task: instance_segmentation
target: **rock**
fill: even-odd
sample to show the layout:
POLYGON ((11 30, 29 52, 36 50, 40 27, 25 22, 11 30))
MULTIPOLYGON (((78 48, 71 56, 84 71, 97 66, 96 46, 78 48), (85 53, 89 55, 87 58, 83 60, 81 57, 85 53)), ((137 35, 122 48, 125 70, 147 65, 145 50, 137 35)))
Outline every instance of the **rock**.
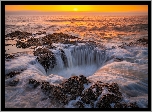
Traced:
POLYGON ((19 39, 21 39, 32 35, 32 33, 24 32, 19 31, 15 31, 15 32, 10 33, 4 36, 8 37, 12 37, 10 38, 17 37, 19 39))
POLYGON ((83 75, 79 75, 79 81, 83 83, 83 84, 88 83, 86 84, 90 83, 90 81, 86 79, 87 78, 83 75))
POLYGON ((5 54, 5 59, 14 59, 15 57, 15 55, 7 54, 5 54))
POLYGON ((13 79, 13 80, 9 82, 9 86, 16 86, 18 84, 19 80, 20 79, 13 79))
POLYGON ((95 101, 97 98, 95 94, 91 88, 89 88, 87 89, 82 93, 81 98, 82 101, 87 104, 90 104, 93 99, 95 101))
POLYGON ((5 78, 11 78, 18 74, 22 73, 18 71, 13 71, 5 75, 5 78))
POLYGON ((121 99, 121 98, 113 94, 105 94, 107 95, 103 95, 97 103, 96 107, 97 105, 97 108, 111 108, 110 104, 112 103, 116 103, 120 101, 121 99))
POLYGON ((61 49, 60 48, 61 56, 61 57, 63 61, 65 67, 68 67, 68 60, 66 56, 64 51, 61 49))
POLYGON ((39 82, 34 79, 29 79, 29 84, 34 88, 38 87, 40 84, 40 82, 39 82))
POLYGON ((77 107, 75 108, 84 108, 84 103, 80 101, 77 101, 75 105, 73 105, 77 107))
POLYGON ((52 95, 61 103, 67 104, 68 103, 68 99, 66 94, 64 93, 62 88, 58 86, 55 86, 52 91, 53 94, 52 95))
POLYGON ((81 94, 84 88, 83 82, 80 81, 78 76, 73 76, 69 78, 69 79, 62 83, 63 89, 65 93, 74 94, 76 96, 82 95, 81 94))
POLYGON ((58 43, 71 44, 76 43, 74 42, 77 42, 72 40, 72 43, 70 39, 76 39, 79 38, 71 35, 65 34, 61 32, 62 33, 55 33, 47 35, 42 38, 43 44, 43 45, 47 45, 50 44, 51 45, 53 43, 58 43))
POLYGON ((96 96, 96 97, 100 97, 99 96, 102 92, 103 91, 101 83, 98 82, 96 83, 90 87, 94 92, 96 96))
POLYGON ((128 103, 130 104, 122 103, 116 103, 114 106, 114 108, 139 108, 137 104, 136 103, 136 102, 132 103, 128 103))
POLYGON ((114 108, 128 108, 128 105, 124 103, 115 103, 114 108))
POLYGON ((15 31, 15 32, 10 33, 5 36, 8 37, 18 37, 18 39, 21 39, 32 35, 32 33, 24 32, 19 31, 15 31))
POLYGON ((134 103, 130 103, 128 104, 128 108, 139 108, 137 104, 136 103, 135 101, 134 103))
POLYGON ((140 39, 139 39, 136 41, 144 44, 148 44, 148 39, 146 38, 142 38, 140 39))
POLYGON ((25 42, 17 41, 16 46, 18 48, 28 48, 29 47, 25 42))
POLYGON ((34 50, 34 56, 37 56, 36 60, 44 67, 47 72, 47 69, 51 68, 55 68, 54 67, 56 64, 56 59, 54 53, 49 50, 50 49, 44 48, 38 48, 38 50, 37 48, 35 52, 34 50))
POLYGON ((49 82, 42 81, 41 84, 41 88, 43 92, 47 95, 50 95, 51 90, 54 86, 55 85, 50 85, 49 82))

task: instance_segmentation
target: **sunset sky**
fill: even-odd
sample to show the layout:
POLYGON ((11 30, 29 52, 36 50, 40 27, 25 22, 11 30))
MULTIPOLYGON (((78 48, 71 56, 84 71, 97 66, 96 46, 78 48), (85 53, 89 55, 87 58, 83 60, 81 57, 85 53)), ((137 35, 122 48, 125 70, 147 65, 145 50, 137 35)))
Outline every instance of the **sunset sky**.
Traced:
POLYGON ((106 13, 104 12, 113 13, 124 13, 122 12, 130 13, 134 12, 141 13, 148 13, 148 5, 5 5, 5 11, 8 12, 24 11, 28 11, 28 12, 32 11, 45 12, 101 12, 106 13))

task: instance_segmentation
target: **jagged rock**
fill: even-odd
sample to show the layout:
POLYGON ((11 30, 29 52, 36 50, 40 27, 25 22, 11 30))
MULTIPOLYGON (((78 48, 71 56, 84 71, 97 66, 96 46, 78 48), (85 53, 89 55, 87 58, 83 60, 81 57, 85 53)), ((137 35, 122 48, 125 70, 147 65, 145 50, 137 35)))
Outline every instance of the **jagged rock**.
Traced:
POLYGON ((5 54, 5 59, 14 59, 15 57, 15 55, 7 54, 5 54))
POLYGON ((79 75, 79 81, 83 83, 83 84, 87 83, 87 84, 91 82, 83 75, 79 75))
POLYGON ((108 108, 106 107, 111 108, 110 104, 112 103, 116 103, 120 101, 121 99, 121 97, 119 97, 113 94, 105 94, 107 95, 103 95, 97 103, 96 107, 97 105, 97 108, 108 108))
POLYGON ((56 64, 56 59, 54 53, 49 50, 50 49, 44 48, 38 48, 38 50, 37 48, 35 52, 34 50, 34 56, 37 56, 37 58, 36 58, 38 61, 45 69, 47 72, 47 69, 51 68, 55 68, 54 67, 56 64))
POLYGON ((139 108, 137 104, 136 103, 135 101, 134 103, 130 103, 128 104, 128 108, 139 108))
POLYGON ((64 93, 62 88, 58 86, 55 86, 52 91, 54 97, 61 103, 67 104, 68 103, 68 99, 66 94, 64 93))
POLYGON ((84 108, 84 103, 80 101, 77 101, 75 105, 73 105, 77 107, 75 108, 84 108))
POLYGON ((81 100, 87 104, 90 104, 93 99, 95 101, 97 98, 96 94, 94 92, 91 88, 86 89, 82 94, 81 99, 81 100))
POLYGON ((18 48, 28 48, 29 47, 25 42, 17 41, 16 46, 18 48))
POLYGON ((136 102, 132 103, 128 103, 130 104, 122 103, 115 103, 114 108, 139 108, 137 104, 136 103, 136 102))
POLYGON ((11 78, 18 74, 22 73, 18 71, 13 71, 5 75, 5 78, 11 78))
POLYGON ((68 67, 68 60, 66 56, 64 51, 61 49, 60 48, 61 56, 61 57, 63 61, 65 67, 68 67))
POLYGON ((83 86, 84 83, 81 77, 75 76, 70 77, 67 81, 66 81, 62 83, 64 92, 71 94, 74 94, 76 96, 82 95, 81 94, 84 88, 84 84, 83 86))
POLYGON ((13 79, 13 80, 9 82, 9 86, 16 86, 18 84, 19 80, 20 79, 13 79))
POLYGON ((49 82, 42 81, 41 84, 41 88, 43 92, 47 95, 49 95, 51 90, 54 86, 55 85, 50 85, 49 82))
POLYGON ((59 43, 57 42, 67 44, 72 44, 76 42, 77 41, 72 41, 69 39, 75 39, 79 38, 71 35, 65 34, 61 32, 62 33, 55 33, 47 35, 42 38, 43 44, 47 45, 50 44, 51 45, 53 43, 59 43))
POLYGON ((128 105, 124 103, 115 103, 114 108, 128 108, 128 105))
POLYGON ((32 35, 32 33, 24 32, 19 31, 15 31, 15 32, 10 33, 5 36, 8 37, 13 37, 11 38, 15 37, 18 37, 18 39, 21 39, 32 35))
POLYGON ((89 88, 92 89, 95 94, 95 97, 97 97, 102 93, 103 89, 101 83, 98 82, 96 83, 89 88))
POLYGON ((138 39, 137 42, 140 42, 144 44, 148 44, 148 39, 146 38, 140 38, 142 39, 138 39))
POLYGON ((29 84, 34 88, 38 87, 40 84, 40 82, 39 82, 34 79, 29 79, 29 84))

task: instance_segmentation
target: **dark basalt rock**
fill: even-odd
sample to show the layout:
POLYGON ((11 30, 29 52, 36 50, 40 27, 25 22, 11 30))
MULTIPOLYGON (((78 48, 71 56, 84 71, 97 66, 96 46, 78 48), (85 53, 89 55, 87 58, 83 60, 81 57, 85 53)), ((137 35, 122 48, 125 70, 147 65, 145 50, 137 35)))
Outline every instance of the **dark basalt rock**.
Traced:
POLYGON ((134 103, 130 103, 128 104, 128 108, 139 108, 137 104, 136 103, 135 101, 134 103))
POLYGON ((25 42, 17 41, 16 46, 18 48, 28 48, 29 47, 25 42))
POLYGON ((53 86, 54 85, 50 85, 49 82, 42 81, 41 84, 41 88, 43 92, 47 95, 51 94, 50 93, 50 91, 53 86))
POLYGON ((128 105, 124 103, 115 103, 114 108, 128 108, 128 105))
POLYGON ((16 86, 18 84, 19 80, 20 79, 13 79, 13 80, 9 82, 9 86, 16 86))
POLYGON ((112 84, 108 86, 108 91, 113 93, 121 95, 119 91, 119 87, 117 83, 112 83, 112 84))
POLYGON ((68 102, 68 98, 66 94, 64 93, 62 88, 58 86, 55 86, 52 91, 52 95, 61 103, 67 104, 68 102))
POLYGON ((66 56, 64 51, 61 49, 60 48, 61 56, 61 57, 63 61, 65 67, 68 67, 68 60, 66 56))
POLYGON ((12 72, 11 72, 5 75, 5 78, 11 78, 18 74, 22 73, 18 71, 14 71, 12 72))
POLYGON ((55 33, 47 35, 42 38, 43 44, 47 45, 50 44, 51 45, 53 43, 57 43, 60 42, 58 43, 71 44, 75 44, 76 42, 77 41, 72 41, 69 39, 75 39, 79 38, 71 35, 65 34, 61 32, 62 33, 55 33))
POLYGON ((80 101, 77 101, 75 105, 73 105, 77 107, 75 108, 84 108, 84 103, 80 101))
POLYGON ((40 82, 39 82, 34 79, 29 79, 29 84, 34 88, 38 87, 40 84, 40 82))
POLYGON ((86 78, 85 76, 81 75, 79 75, 79 81, 83 83, 83 84, 87 83, 87 84, 91 82, 87 79, 86 78))
POLYGON ((16 47, 19 48, 28 48, 32 46, 40 46, 41 44, 39 39, 35 38, 29 38, 27 41, 23 42, 18 40, 16 44, 16 47))
POLYGON ((95 101, 97 98, 96 94, 95 94, 91 88, 86 89, 82 94, 81 99, 81 100, 87 104, 90 104, 93 99, 95 101))
POLYGON ((97 83, 96 83, 89 88, 93 90, 94 90, 95 96, 96 97, 98 97, 102 92, 103 91, 102 86, 98 81, 97 83))
POLYGON ((15 31, 15 32, 10 33, 4 36, 9 37, 13 37, 11 38, 15 37, 18 37, 18 39, 21 39, 32 35, 32 33, 24 32, 19 31, 15 31))
POLYGON ((37 56, 36 60, 44 67, 47 72, 47 69, 51 68, 55 68, 54 67, 56 64, 56 59, 54 53, 49 50, 50 49, 44 48, 39 48, 35 51, 34 52, 34 56, 37 56))
POLYGON ((148 44, 148 39, 146 38, 140 38, 142 39, 138 39, 137 42, 140 42, 144 44, 148 44))
POLYGON ((122 101, 122 95, 120 91, 119 92, 119 87, 117 83, 107 84, 109 83, 104 83, 100 81, 98 81, 88 88, 84 90, 84 84, 88 84, 90 81, 86 79, 86 77, 82 75, 78 76, 73 76, 69 78, 60 84, 58 85, 49 84, 51 83, 45 81, 39 82, 34 79, 29 79, 29 84, 35 87, 35 88, 40 85, 41 85, 41 89, 44 94, 52 101, 54 101, 59 104, 66 105, 71 100, 76 100, 77 97, 80 97, 79 101, 75 102, 73 105, 74 107, 79 108, 85 108, 84 104, 88 104, 92 107, 90 108, 139 108, 136 103, 130 103, 128 104, 120 102, 122 101), (103 89, 107 89, 110 93, 102 95, 100 98, 100 96, 102 93, 103 89), (111 107, 111 104, 114 103, 114 107, 111 107), (96 104, 94 103, 95 101, 96 103, 96 104))
POLYGON ((105 94, 107 95, 103 95, 97 103, 96 107, 97 105, 97 108, 108 108, 106 107, 111 108, 110 104, 112 103, 116 103, 120 101, 121 99, 121 97, 119 97, 113 94, 105 94))
POLYGON ((15 57, 15 55, 9 54, 5 54, 5 59, 14 59, 15 57))
POLYGON ((87 82, 84 76, 85 82, 82 77, 74 76, 73 76, 71 77, 66 81, 62 83, 63 89, 65 93, 74 94, 76 96, 82 95, 81 94, 84 88, 84 85, 82 85, 86 82, 87 82))
POLYGON ((54 99, 58 100, 59 103, 67 104, 68 100, 67 96, 66 95, 63 91, 62 87, 61 86, 57 86, 49 84, 49 82, 47 82, 43 81, 42 83, 41 81, 41 86, 42 84, 41 88, 45 95, 47 95, 50 99, 54 99))
POLYGON ((137 104, 136 103, 136 102, 132 103, 128 103, 130 104, 122 103, 115 103, 114 108, 139 108, 137 104))

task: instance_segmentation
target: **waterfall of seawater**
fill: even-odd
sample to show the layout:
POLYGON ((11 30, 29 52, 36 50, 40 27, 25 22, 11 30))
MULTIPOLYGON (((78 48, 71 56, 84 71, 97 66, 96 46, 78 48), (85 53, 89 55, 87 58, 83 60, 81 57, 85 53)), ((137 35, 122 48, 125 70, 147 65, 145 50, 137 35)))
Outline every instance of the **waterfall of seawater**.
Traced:
POLYGON ((47 73, 48 75, 51 74, 51 73, 60 75, 65 74, 67 76, 71 76, 72 74, 77 75, 83 74, 88 76, 93 74, 99 67, 101 67, 106 60, 106 52, 102 50, 100 50, 95 47, 87 45, 80 45, 82 46, 77 46, 68 48, 64 48, 62 49, 64 52, 64 57, 63 59, 60 52, 56 54, 55 53, 56 59, 57 64, 56 64, 55 68, 51 69, 49 69, 47 73))

